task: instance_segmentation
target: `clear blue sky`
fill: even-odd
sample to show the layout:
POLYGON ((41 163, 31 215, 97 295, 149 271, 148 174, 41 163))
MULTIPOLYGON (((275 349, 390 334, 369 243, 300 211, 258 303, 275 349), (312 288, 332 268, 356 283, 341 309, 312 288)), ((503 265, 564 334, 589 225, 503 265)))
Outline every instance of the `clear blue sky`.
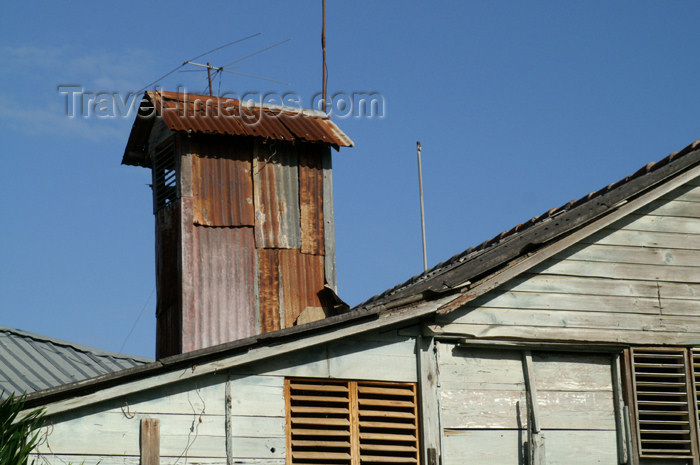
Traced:
MULTIPOLYGON (((700 2, 604 1, 571 2, 473 1, 435 2, 327 0, 329 92, 375 91, 385 96, 386 117, 335 120, 357 145, 341 151, 334 158, 335 207, 339 296, 354 305, 422 271, 415 142, 422 141, 429 266, 435 264, 514 225, 614 181, 700 138, 700 27, 700 2)), ((134 92, 187 59, 237 38, 260 32, 260 36, 203 58, 221 65, 288 38, 292 41, 239 63, 238 71, 289 82, 289 87, 226 73, 221 82, 221 91, 296 92, 307 102, 320 88, 320 50, 321 2, 317 1, 201 2, 163 1, 135 2, 5 2, 0 19, 0 244, 0 324, 118 352, 147 300, 143 315, 123 351, 153 357, 155 336, 154 289, 154 229, 147 170, 119 165, 133 119, 66 119, 58 84, 77 84, 90 91, 134 92)), ((206 88, 202 73, 176 73, 161 82, 166 90, 183 83, 193 92, 206 88)))

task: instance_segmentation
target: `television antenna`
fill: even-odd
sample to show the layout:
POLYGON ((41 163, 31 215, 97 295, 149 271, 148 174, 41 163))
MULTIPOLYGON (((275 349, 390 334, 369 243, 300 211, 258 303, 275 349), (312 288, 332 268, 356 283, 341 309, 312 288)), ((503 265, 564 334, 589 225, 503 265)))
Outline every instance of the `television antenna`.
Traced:
POLYGON ((244 60, 285 43, 291 40, 291 37, 285 40, 256 51, 222 66, 212 66, 209 61, 205 64, 194 61, 198 59, 229 46, 239 43, 257 36, 263 34, 259 32, 222 45, 185 61, 180 65, 176 67, 136 92, 137 94, 156 84, 177 71, 184 72, 190 72, 207 71, 209 95, 213 95, 212 82, 212 78, 219 74, 219 78, 222 79, 220 73, 225 72, 286 85, 290 85, 289 83, 268 78, 232 70, 227 68, 237 68, 237 66, 232 66, 244 60), (192 69, 182 70, 182 68, 188 65, 199 67, 205 69, 192 69), (214 72, 212 76, 212 69, 214 72))

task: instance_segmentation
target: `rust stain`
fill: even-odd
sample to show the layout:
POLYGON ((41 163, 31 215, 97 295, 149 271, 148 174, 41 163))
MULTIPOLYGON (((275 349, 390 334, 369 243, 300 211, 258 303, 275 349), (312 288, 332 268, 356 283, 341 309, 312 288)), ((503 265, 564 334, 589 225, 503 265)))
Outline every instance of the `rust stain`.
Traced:
POLYGON ((324 274, 324 256, 302 254, 300 250, 279 250, 279 269, 282 292, 282 303, 284 307, 285 327, 292 327, 301 312, 308 307, 323 307, 317 293, 323 289, 325 283, 324 274))
POLYGON ((234 143, 221 137, 208 137, 206 138, 193 138, 191 145, 192 154, 191 158, 192 168, 193 220, 195 224, 207 226, 253 226, 255 222, 253 198, 252 165, 252 141, 241 140, 234 143))
POLYGON ((301 224, 301 251, 306 254, 325 255, 324 238, 323 193, 323 176, 321 151, 309 145, 300 146, 299 155, 299 189, 301 224))
POLYGON ((259 277, 258 281, 259 291, 260 327, 263 333, 281 329, 280 318, 280 298, 279 261, 279 249, 258 249, 258 267, 259 277))

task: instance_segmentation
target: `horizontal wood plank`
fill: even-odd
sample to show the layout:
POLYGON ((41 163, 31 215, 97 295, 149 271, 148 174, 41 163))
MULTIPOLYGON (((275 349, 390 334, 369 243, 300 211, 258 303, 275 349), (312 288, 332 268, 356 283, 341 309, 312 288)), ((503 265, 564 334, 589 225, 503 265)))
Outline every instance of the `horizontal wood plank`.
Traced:
POLYGON ((641 340, 648 344, 689 345, 700 345, 700 333, 680 333, 676 331, 622 331, 618 329, 593 329, 564 327, 550 328, 473 324, 447 324, 438 326, 430 326, 431 331, 435 334, 458 334, 469 338, 488 339, 508 339, 528 341, 579 342, 583 341, 590 342, 621 344, 638 344, 641 340))
POLYGON ((680 233, 657 231, 638 231, 630 229, 623 229, 605 228, 600 231, 584 239, 579 243, 593 244, 644 247, 662 247, 671 249, 700 250, 700 234, 680 233))
POLYGON ((629 279, 653 281, 666 281, 684 283, 700 283, 700 268, 679 266, 657 265, 624 264, 581 261, 557 260, 551 259, 533 269, 532 272, 542 272, 550 274, 597 277, 615 279, 629 279))
POLYGON ((661 247, 624 246, 592 244, 577 244, 554 256, 554 260, 567 260, 614 263, 684 266, 696 267, 700 266, 700 250, 676 249, 668 249, 661 247))
POLYGON ((645 332, 673 332, 700 335, 700 329, 697 318, 692 316, 679 316, 658 314, 636 314, 632 316, 628 313, 620 313, 616 311, 600 312, 549 310, 509 308, 481 308, 473 309, 460 315, 450 322, 444 319, 446 325, 457 324, 472 325, 494 325, 525 327, 556 328, 611 331, 610 330, 645 332))

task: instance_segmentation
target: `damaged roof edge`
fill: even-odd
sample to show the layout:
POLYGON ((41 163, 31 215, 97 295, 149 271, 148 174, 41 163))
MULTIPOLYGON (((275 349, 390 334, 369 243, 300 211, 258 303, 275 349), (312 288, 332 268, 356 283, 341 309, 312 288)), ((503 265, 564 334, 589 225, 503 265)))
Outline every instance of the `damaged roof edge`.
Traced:
POLYGON ((689 169, 700 162, 700 141, 695 141, 680 151, 672 153, 658 162, 650 163, 628 176, 597 191, 592 192, 578 200, 569 202, 560 207, 552 209, 490 239, 458 254, 428 270, 360 304, 357 308, 366 308, 416 295, 440 294, 455 291, 454 287, 460 284, 486 274, 520 255, 533 251, 547 242, 567 233, 609 211, 622 201, 640 194, 668 178, 676 176, 689 169))

